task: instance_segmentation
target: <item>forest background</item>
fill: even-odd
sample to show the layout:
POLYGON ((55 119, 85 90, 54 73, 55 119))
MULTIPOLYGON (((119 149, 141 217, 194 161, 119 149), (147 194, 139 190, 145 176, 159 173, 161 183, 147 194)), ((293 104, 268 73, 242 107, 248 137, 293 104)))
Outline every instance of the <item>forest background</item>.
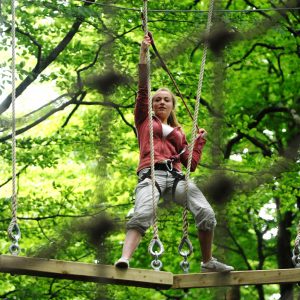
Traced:
MULTIPOLYGON (((16 3, 16 111, 18 223, 23 234, 19 242, 22 256, 35 256, 93 263, 97 262, 112 264, 120 256, 126 221, 133 206, 133 197, 139 153, 133 119, 133 111, 136 95, 139 46, 143 36, 140 11, 143 1, 69 1, 21 0, 16 3)), ((202 92, 198 124, 208 131, 207 142, 199 167, 191 176, 203 191, 216 211, 218 223, 216 230, 214 249, 215 256, 234 266, 238 270, 275 269, 292 267, 291 256, 298 225, 300 200, 299 187, 299 145, 300 103, 299 88, 300 26, 299 1, 263 0, 216 1, 202 92)), ((166 291, 79 282, 0 274, 0 298, 9 299, 226 299, 297 299, 300 291, 292 284, 166 291)), ((209 2, 196 0, 166 1, 149 1, 149 29, 153 35, 158 49, 172 73, 189 108, 193 112, 197 88, 209 2)), ((11 133, 11 1, 3 0, 1 4, 0 83, 1 102, 0 107, 0 154, 1 158, 0 181, 0 254, 8 254, 11 242, 7 236, 7 229, 11 219, 12 150, 11 133)), ((177 249, 182 233, 182 208, 161 202, 159 210, 159 233, 165 247, 163 270, 181 274, 177 249)), ((152 90, 168 85, 175 93, 172 83, 151 48, 152 90)), ((131 261, 131 267, 150 268, 151 256, 146 252, 152 233, 150 229, 131 261)), ((200 253, 193 221, 189 215, 189 234, 195 250, 190 260, 192 272, 199 272, 200 253)), ((179 97, 176 114, 190 141, 192 121, 179 97)))

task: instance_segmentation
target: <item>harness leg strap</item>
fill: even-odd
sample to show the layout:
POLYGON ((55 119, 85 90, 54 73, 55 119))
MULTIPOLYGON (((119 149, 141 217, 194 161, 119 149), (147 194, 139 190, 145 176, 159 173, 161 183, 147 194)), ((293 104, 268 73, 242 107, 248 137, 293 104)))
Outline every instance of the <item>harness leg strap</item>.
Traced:
MULTIPOLYGON (((147 178, 151 179, 151 170, 150 168, 147 172, 147 173, 144 174, 139 181, 140 182, 141 182, 147 178)), ((159 194, 161 198, 162 191, 161 193, 161 189, 158 183, 156 182, 158 181, 155 181, 155 185, 159 193, 159 194)))
POLYGON ((179 181, 184 180, 185 180, 185 176, 183 174, 179 174, 175 172, 172 173, 175 178, 172 188, 172 198, 173 202, 175 199, 175 195, 177 186, 179 182, 179 181))

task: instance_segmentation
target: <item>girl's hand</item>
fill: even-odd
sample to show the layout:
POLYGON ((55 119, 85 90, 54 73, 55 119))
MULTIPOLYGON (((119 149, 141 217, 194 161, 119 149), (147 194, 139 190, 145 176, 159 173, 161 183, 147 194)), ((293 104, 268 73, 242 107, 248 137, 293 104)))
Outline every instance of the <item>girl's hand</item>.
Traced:
POLYGON ((146 52, 149 47, 151 44, 151 38, 147 35, 145 36, 144 37, 144 38, 141 44, 141 50, 145 52, 146 52))
POLYGON ((200 128, 197 135, 197 139, 199 137, 205 138, 206 134, 207 136, 207 131, 205 129, 201 128, 200 128))

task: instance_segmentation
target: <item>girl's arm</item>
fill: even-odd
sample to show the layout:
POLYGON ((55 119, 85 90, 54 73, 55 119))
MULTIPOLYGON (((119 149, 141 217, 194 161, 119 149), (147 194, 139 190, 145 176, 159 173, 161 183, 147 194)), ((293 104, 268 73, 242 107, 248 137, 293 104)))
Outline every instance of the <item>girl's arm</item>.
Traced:
MULTIPOLYGON (((198 164, 201 159, 202 153, 203 148, 206 142, 206 139, 205 141, 204 137, 207 133, 205 129, 201 128, 200 128, 197 136, 195 141, 192 158, 191 165, 191 172, 195 171, 196 168, 198 164)), ((186 167, 187 167, 189 153, 188 148, 188 143, 187 143, 185 135, 184 134, 184 138, 183 143, 187 150, 180 156, 181 163, 186 167)))
POLYGON ((151 44, 151 40, 149 36, 145 36, 141 44, 140 50, 139 69, 139 76, 138 91, 135 108, 135 124, 137 125, 143 122, 148 115, 148 85, 147 54, 147 50, 151 44))

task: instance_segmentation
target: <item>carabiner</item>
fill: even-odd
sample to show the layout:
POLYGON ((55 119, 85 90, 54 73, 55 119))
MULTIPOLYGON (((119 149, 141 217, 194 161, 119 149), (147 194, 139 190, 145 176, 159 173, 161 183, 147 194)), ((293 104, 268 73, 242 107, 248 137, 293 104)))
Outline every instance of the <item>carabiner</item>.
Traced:
POLYGON ((161 261, 159 259, 155 258, 151 263, 151 267, 156 271, 160 271, 160 269, 161 269, 163 265, 161 261))

